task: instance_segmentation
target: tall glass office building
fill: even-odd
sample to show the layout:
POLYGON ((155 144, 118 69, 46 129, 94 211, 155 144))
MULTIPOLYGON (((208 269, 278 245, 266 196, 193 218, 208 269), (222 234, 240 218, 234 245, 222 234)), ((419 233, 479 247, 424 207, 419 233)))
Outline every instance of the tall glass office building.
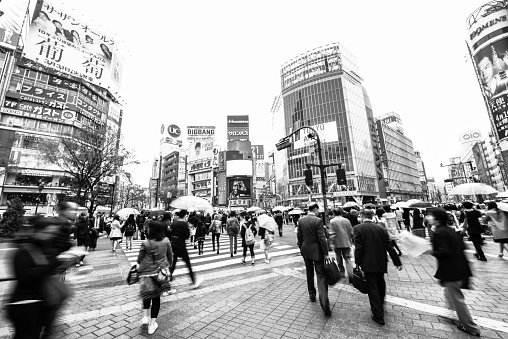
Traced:
MULTIPOLYGON (((284 124, 286 135, 303 126, 310 126, 317 129, 322 141, 324 164, 334 164, 341 163, 346 172, 347 185, 337 186, 336 175, 337 166, 331 166, 326 169, 328 198, 333 197, 343 201, 355 199, 359 202, 373 201, 379 194, 378 178, 376 171, 376 154, 373 150, 375 140, 371 139, 371 134, 367 111, 370 106, 364 92, 355 57, 338 42, 306 52, 284 64, 281 70, 281 82, 284 117, 284 124)), ((309 130, 304 130, 295 136, 293 146, 280 152, 286 152, 288 166, 289 186, 289 199, 296 203, 309 199, 309 193, 312 199, 322 200, 319 170, 313 167, 314 185, 310 193, 304 182, 304 171, 308 163, 319 163, 313 140, 308 138, 309 130)))

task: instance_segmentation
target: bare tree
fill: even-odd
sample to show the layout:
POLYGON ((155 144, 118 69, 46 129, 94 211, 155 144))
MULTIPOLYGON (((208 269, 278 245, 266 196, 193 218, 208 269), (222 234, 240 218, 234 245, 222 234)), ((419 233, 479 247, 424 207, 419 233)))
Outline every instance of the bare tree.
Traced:
POLYGON ((123 165, 136 163, 133 152, 124 147, 117 133, 111 129, 107 128, 96 130, 86 129, 75 130, 72 136, 62 135, 58 145, 48 144, 41 147, 41 156, 44 161, 56 164, 73 179, 72 187, 74 195, 73 201, 84 207, 88 201, 88 215, 92 215, 99 201, 103 200, 104 191, 100 189, 101 184, 110 178, 121 173, 123 165))

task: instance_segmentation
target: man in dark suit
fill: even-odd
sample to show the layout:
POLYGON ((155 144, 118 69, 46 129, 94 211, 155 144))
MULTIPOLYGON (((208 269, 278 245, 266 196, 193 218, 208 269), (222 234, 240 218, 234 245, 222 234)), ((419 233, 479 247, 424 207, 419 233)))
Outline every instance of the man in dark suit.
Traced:
POLYGON ((319 206, 315 201, 308 205, 309 210, 308 215, 299 219, 297 233, 298 244, 306 266, 307 282, 309 295, 312 302, 316 302, 316 290, 314 284, 314 268, 317 276, 320 305, 326 316, 330 316, 331 312, 329 304, 328 291, 328 287, 324 265, 331 260, 328 255, 328 247, 325 230, 322 219, 317 217, 319 206))
POLYGON ((354 241, 355 247, 355 262, 363 271, 369 287, 368 293, 372 314, 372 319, 380 325, 384 325, 384 302, 386 291, 386 286, 383 274, 387 273, 387 251, 398 270, 402 270, 402 265, 398 255, 393 248, 388 234, 386 229, 373 222, 374 210, 365 208, 362 212, 364 222, 353 228, 354 241))

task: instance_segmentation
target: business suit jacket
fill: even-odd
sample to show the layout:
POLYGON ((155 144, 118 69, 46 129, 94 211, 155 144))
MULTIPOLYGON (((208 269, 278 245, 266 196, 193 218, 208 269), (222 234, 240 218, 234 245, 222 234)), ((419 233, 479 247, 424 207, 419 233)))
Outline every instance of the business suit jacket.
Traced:
POLYGON ((386 229, 370 221, 367 221, 353 228, 354 241, 355 247, 355 263, 362 268, 362 271, 376 273, 387 273, 387 252, 389 253, 395 266, 402 266, 400 259, 392 246, 388 233, 386 229))
POLYGON ((328 246, 324 227, 323 226, 323 220, 314 215, 309 213, 307 216, 299 219, 297 234, 298 244, 302 257, 315 261, 324 261, 324 254, 328 255, 328 246))
POLYGON ((435 277, 443 282, 451 282, 465 280, 472 276, 468 261, 464 253, 465 247, 464 243, 461 237, 455 233, 455 229, 446 225, 440 226, 435 229, 433 240, 433 254, 436 258, 438 262, 438 266, 435 277))

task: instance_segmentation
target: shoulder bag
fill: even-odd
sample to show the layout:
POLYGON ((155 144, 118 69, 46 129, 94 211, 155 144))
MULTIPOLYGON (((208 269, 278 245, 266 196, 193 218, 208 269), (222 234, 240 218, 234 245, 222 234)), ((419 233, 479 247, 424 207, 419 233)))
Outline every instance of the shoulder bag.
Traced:
POLYGON ((158 267, 157 268, 157 274, 154 278, 160 283, 169 282, 171 277, 171 274, 169 268, 162 268, 158 266, 155 260, 155 251, 154 251, 150 241, 149 239, 150 247, 150 252, 152 256, 153 264, 158 267))
POLYGON ((136 283, 139 282, 139 273, 138 273, 136 265, 133 265, 129 271, 128 274, 126 281, 128 285, 131 285, 136 283))
POLYGON ((364 276, 364 274, 360 267, 356 266, 353 270, 353 286, 359 291, 364 294, 368 294, 368 284, 364 276))

